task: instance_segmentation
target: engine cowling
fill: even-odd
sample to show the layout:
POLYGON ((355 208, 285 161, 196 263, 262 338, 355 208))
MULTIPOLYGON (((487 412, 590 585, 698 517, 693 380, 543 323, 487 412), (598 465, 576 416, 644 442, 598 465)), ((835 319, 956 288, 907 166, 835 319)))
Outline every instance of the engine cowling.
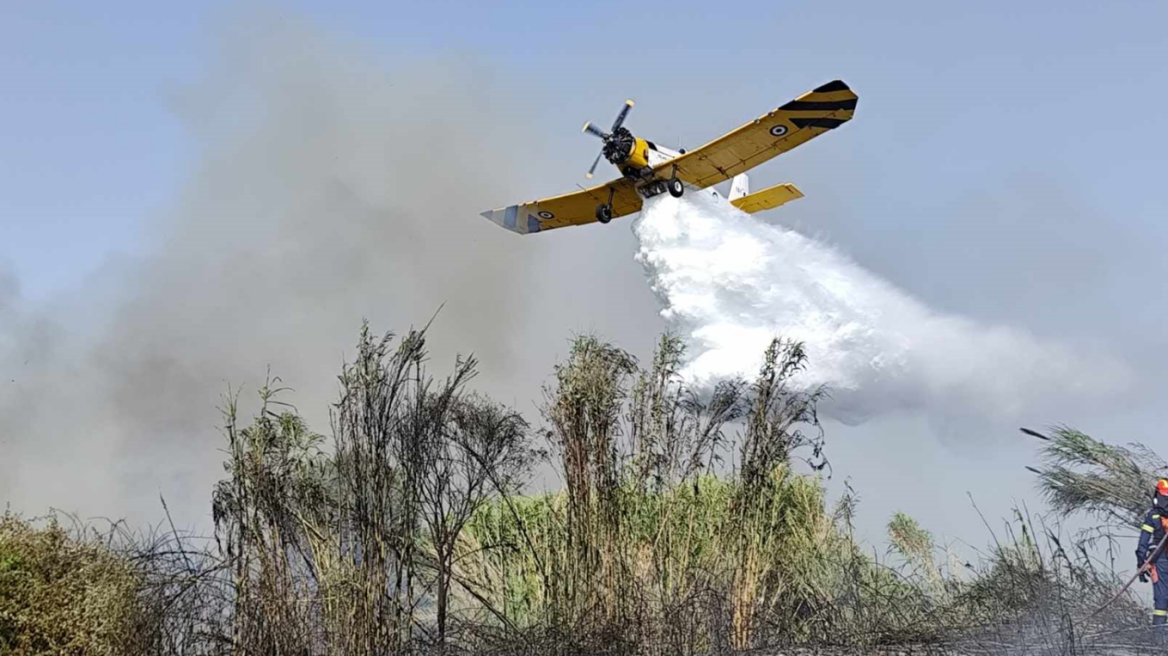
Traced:
POLYGON ((618 167, 627 162, 635 149, 636 143, 636 139, 627 128, 622 127, 614 131, 605 144, 603 150, 605 159, 618 167))
POLYGON ((615 130, 605 144, 603 151, 605 159, 622 170, 631 167, 639 170, 648 166, 648 145, 646 141, 636 137, 626 128, 620 127, 615 130))

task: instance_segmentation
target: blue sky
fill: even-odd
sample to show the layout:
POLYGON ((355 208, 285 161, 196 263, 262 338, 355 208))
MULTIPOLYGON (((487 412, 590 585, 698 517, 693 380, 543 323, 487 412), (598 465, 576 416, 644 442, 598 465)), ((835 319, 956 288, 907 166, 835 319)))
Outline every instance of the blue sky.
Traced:
POLYGON ((91 4, 53 3, 9 3, 0 9, 0 74, 6 99, 0 110, 0 141, 5 145, 0 170, 0 217, 6 237, 2 255, 13 260, 26 295, 37 299, 75 283, 112 251, 134 251, 146 215, 171 197, 192 151, 181 125, 168 110, 165 95, 170 85, 197 74, 197 16, 150 12, 148 2, 127 11, 112 11, 91 4))
MULTIPOLYGON (((860 185, 836 201, 886 229, 935 230, 950 203, 987 195, 986 186, 1023 172, 1052 180, 1087 202, 1140 226, 1157 222, 1160 203, 1142 190, 1155 189, 1166 143, 1158 112, 1164 93, 1164 5, 1150 2, 916 3, 678 3, 666 9, 651 3, 603 3, 571 8, 554 3, 326 3, 296 2, 285 11, 307 18, 391 60, 447 52, 477 58, 542 92, 528 103, 533 115, 558 118, 565 133, 584 117, 599 119, 613 112, 625 94, 639 97, 638 119, 661 135, 695 143, 823 80, 844 76, 861 94, 864 125, 823 155, 845 170, 863 170, 860 185), (870 206, 887 204, 898 212, 871 212, 870 206), (841 152, 863 162, 840 162, 841 152)), ((222 6, 126 2, 103 5, 50 2, 6 3, 0 10, 0 81, 8 91, 0 110, 0 214, 6 237, 3 255, 15 262, 26 295, 39 298, 82 277, 110 251, 133 250, 149 214, 172 197, 196 150, 168 99, 206 67, 217 34, 235 19, 222 6)), ((580 141, 575 149, 586 162, 591 144, 580 141)), ((536 142, 531 157, 546 157, 536 142)))
MULTIPOLYGON (((7 266, 19 281, 25 318, 79 295, 98 305, 119 298, 99 317, 111 334, 81 335, 54 362, 92 342, 124 348, 131 357, 96 349, 101 385, 120 391, 112 369, 158 368, 159 357, 181 378, 210 389, 210 400, 173 431, 211 428, 221 383, 293 355, 304 361, 279 370, 320 376, 322 394, 331 393, 331 369, 361 316, 415 322, 448 299, 447 324, 470 323, 469 348, 491 355, 492 342, 476 343, 482 316, 459 308, 480 298, 520 308, 498 330, 512 336, 496 362, 484 385, 526 411, 568 334, 594 329, 641 354, 661 327, 624 223, 514 241, 477 217, 480 210, 572 189, 596 153, 596 142, 578 134, 584 120, 609 121, 627 96, 638 101, 628 123, 637 133, 668 145, 694 146, 833 78, 845 79, 861 96, 856 119, 835 133, 759 168, 755 184, 794 181, 808 196, 765 217, 818 236, 935 309, 1126 358, 1157 382, 1113 415, 1089 415, 1069 406, 1058 416, 1034 416, 1033 423, 1069 422, 1118 441, 1138 438, 1166 451, 1157 372, 1168 364, 1162 282, 1166 276, 1163 180, 1168 145, 1162 108, 1168 91, 1168 5, 1152 2, 748 2, 674 3, 289 2, 245 8, 232 4, 7 2, 0 9, 0 282, 7 266), (372 281, 340 280, 363 292, 331 305, 312 295, 278 307, 252 342, 197 322, 202 314, 252 308, 256 299, 244 295, 221 303, 194 280, 150 288, 148 279, 180 274, 157 263, 171 258, 211 281, 236 259, 206 255, 223 247, 214 230, 249 228, 213 214, 272 209, 253 226, 282 236, 280 247, 336 264, 353 260, 345 243, 324 254, 312 250, 331 234, 302 226, 296 207, 317 199, 301 192, 338 171, 310 169, 319 152, 342 161, 347 148, 365 168, 341 176, 377 211, 378 193, 459 195, 439 241, 423 241, 425 259, 506 260, 532 301, 475 287, 481 274, 416 281, 383 297, 372 281), (444 129, 471 132, 469 150, 428 155, 423 148, 381 170, 381 156, 419 131, 444 129), (118 339, 128 318, 151 327, 160 344, 205 339, 223 354, 194 350, 189 358, 137 348, 144 333, 118 339), (306 307, 337 317, 315 327, 317 355, 294 339, 306 307), (239 97, 251 90, 279 112, 243 120, 239 97), (235 177, 263 188, 252 198, 219 200, 235 177), (110 261, 132 272, 108 289, 110 261), (303 132, 275 127, 286 115, 307 122, 303 132), (238 121, 244 133, 234 140, 218 125, 238 121), (353 77, 330 87, 329 70, 353 77), (311 122, 338 107, 341 119, 311 122), (283 23, 305 24, 303 39, 283 23), (407 305, 408 315, 380 308, 407 305)), ((963 523, 936 506, 965 502, 964 491, 947 487, 955 470, 968 469, 994 517, 1030 484, 1020 466, 1031 450, 1001 438, 957 439, 918 417, 889 415, 857 428, 832 427, 837 469, 872 500, 876 527, 891 510, 904 509, 956 532, 963 523)), ((359 204, 321 210, 358 226, 372 210, 359 204)), ((13 423, 38 434, 53 407, 13 423)), ((365 261, 345 275, 381 269, 365 261)), ((112 402, 91 417, 118 416, 112 402)), ((352 240, 401 236, 372 231, 352 240)), ((418 253, 390 249, 403 261, 418 253)))

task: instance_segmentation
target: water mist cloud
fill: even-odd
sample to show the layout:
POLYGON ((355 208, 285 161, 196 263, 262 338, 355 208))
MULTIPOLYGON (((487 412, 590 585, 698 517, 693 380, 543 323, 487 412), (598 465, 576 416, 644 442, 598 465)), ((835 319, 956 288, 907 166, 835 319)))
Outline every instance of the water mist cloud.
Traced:
POLYGON ((811 365, 800 379, 805 385, 829 384, 834 398, 827 411, 841 421, 856 423, 883 411, 919 411, 942 423, 965 417, 1007 421, 1050 405, 1053 399, 1099 403, 1121 392, 1132 382, 1128 367, 1105 356, 1074 352, 1069 346, 1042 342, 1026 332, 935 312, 833 249, 792 230, 762 222, 705 193, 691 192, 679 200, 663 195, 650 200, 633 228, 641 244, 637 256, 663 306, 662 315, 688 342, 690 360, 684 373, 698 382, 756 371, 762 351, 773 337, 781 336, 805 342, 811 365))

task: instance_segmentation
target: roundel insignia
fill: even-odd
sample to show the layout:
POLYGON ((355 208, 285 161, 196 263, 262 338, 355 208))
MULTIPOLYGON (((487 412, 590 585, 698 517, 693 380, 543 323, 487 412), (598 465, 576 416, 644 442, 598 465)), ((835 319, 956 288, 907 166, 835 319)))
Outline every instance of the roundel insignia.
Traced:
POLYGON ((779 124, 772 127, 769 131, 772 136, 779 137, 785 135, 788 131, 787 125, 779 124))
POLYGON ((554 218, 554 213, 547 211, 541 211, 537 213, 540 218, 544 220, 549 220, 554 218))

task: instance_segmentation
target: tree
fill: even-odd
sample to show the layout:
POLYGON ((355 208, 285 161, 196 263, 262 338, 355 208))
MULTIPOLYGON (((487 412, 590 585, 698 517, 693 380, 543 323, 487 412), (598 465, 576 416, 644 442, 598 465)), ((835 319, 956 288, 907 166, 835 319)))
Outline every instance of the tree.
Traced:
POLYGON ((1082 512, 1125 527, 1139 524, 1148 508, 1151 494, 1157 479, 1166 475, 1168 467, 1160 457, 1142 444, 1134 443, 1125 447, 1102 442, 1070 427, 1056 426, 1046 435, 1027 429, 1022 431, 1044 441, 1041 453, 1043 464, 1040 468, 1027 467, 1039 477, 1039 488, 1055 510, 1063 514, 1082 512))

